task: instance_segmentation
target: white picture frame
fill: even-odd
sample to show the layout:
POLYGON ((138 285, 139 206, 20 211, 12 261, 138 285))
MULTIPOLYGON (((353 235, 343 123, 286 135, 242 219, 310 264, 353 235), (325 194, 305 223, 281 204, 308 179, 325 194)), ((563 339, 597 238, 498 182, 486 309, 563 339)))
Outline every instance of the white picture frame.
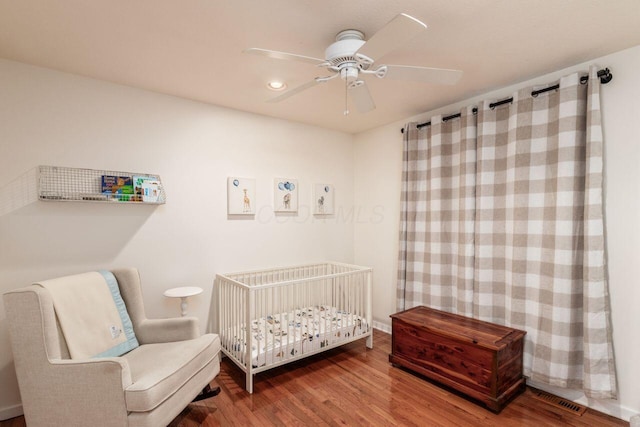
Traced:
POLYGON ((227 177, 227 215, 256 215, 256 182, 255 178, 227 177))
POLYGON ((284 178, 274 178, 274 212, 279 213, 298 213, 298 182, 296 179, 284 178))
POLYGON ((334 199, 335 201, 334 193, 335 193, 333 185, 324 183, 317 183, 313 185, 312 197, 313 211, 314 215, 330 215, 334 214, 334 199))

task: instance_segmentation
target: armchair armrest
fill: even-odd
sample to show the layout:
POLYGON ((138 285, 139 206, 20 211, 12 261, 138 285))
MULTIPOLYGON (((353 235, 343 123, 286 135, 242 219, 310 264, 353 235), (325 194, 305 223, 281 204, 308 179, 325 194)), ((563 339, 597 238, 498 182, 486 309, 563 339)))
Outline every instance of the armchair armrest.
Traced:
POLYGON ((49 360, 33 368, 32 375, 19 378, 23 404, 29 425, 96 425, 113 427, 127 425, 127 411, 124 390, 132 384, 131 374, 128 362, 121 358, 97 358, 77 360, 61 359, 49 360))
POLYGON ((181 341, 198 338, 200 335, 198 324, 198 319, 194 317, 178 317, 180 318, 158 319, 146 319, 140 322, 135 329, 136 337, 140 344, 145 344, 181 341))
POLYGON ((127 360, 120 357, 108 357, 106 358, 80 359, 61 359, 49 361, 49 369, 56 371, 56 375, 60 376, 58 384, 63 383, 65 378, 68 378, 70 383, 77 387, 76 378, 83 378, 83 382, 97 384, 101 384, 102 388, 107 383, 120 383, 119 391, 122 391, 132 384, 131 372, 127 360), (90 379, 95 378, 95 382, 90 379))

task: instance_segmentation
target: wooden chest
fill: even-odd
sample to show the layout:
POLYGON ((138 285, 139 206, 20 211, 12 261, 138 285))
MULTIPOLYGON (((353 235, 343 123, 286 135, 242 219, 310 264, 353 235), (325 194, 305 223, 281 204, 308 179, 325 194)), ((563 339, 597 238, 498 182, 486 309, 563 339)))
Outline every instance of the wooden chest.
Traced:
POLYGON ((445 312, 420 306, 392 315, 392 352, 388 358, 392 364, 404 367, 454 389, 485 404, 491 410, 498 412, 514 397, 525 389, 525 379, 522 374, 524 337, 526 332, 445 312))

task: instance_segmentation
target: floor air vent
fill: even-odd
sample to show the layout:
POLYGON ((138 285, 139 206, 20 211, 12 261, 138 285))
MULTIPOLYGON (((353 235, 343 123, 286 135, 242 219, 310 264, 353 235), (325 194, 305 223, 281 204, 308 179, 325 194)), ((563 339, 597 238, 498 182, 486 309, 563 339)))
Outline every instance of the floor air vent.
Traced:
POLYGON ((537 399, 548 403, 556 407, 564 410, 574 414, 581 417, 587 408, 585 406, 577 404, 571 401, 540 390, 532 389, 533 397, 537 399))

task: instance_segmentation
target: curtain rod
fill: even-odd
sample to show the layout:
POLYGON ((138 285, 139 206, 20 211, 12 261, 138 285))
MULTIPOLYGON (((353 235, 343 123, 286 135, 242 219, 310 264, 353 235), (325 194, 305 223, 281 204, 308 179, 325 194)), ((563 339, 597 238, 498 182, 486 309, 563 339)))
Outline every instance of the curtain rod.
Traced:
MULTIPOLYGON (((612 80, 613 76, 609 69, 607 68, 597 71, 597 77, 599 77, 601 84, 607 84, 612 80)), ((550 91, 559 89, 559 83, 546 88, 532 91, 531 96, 535 98, 540 94, 550 91)), ((511 97, 506 99, 490 104, 490 108, 493 109, 498 106, 513 102, 513 97, 511 97)), ((456 113, 442 118, 443 122, 460 117, 462 113, 456 113)), ((422 123, 415 125, 419 129, 431 125, 431 121, 422 123)), ((583 76, 579 79, 581 84, 585 84, 588 80, 588 76, 583 76)), ((478 109, 474 107, 473 110, 473 114, 477 114, 478 109)), ((404 133, 405 128, 401 128, 401 133, 404 133)))

